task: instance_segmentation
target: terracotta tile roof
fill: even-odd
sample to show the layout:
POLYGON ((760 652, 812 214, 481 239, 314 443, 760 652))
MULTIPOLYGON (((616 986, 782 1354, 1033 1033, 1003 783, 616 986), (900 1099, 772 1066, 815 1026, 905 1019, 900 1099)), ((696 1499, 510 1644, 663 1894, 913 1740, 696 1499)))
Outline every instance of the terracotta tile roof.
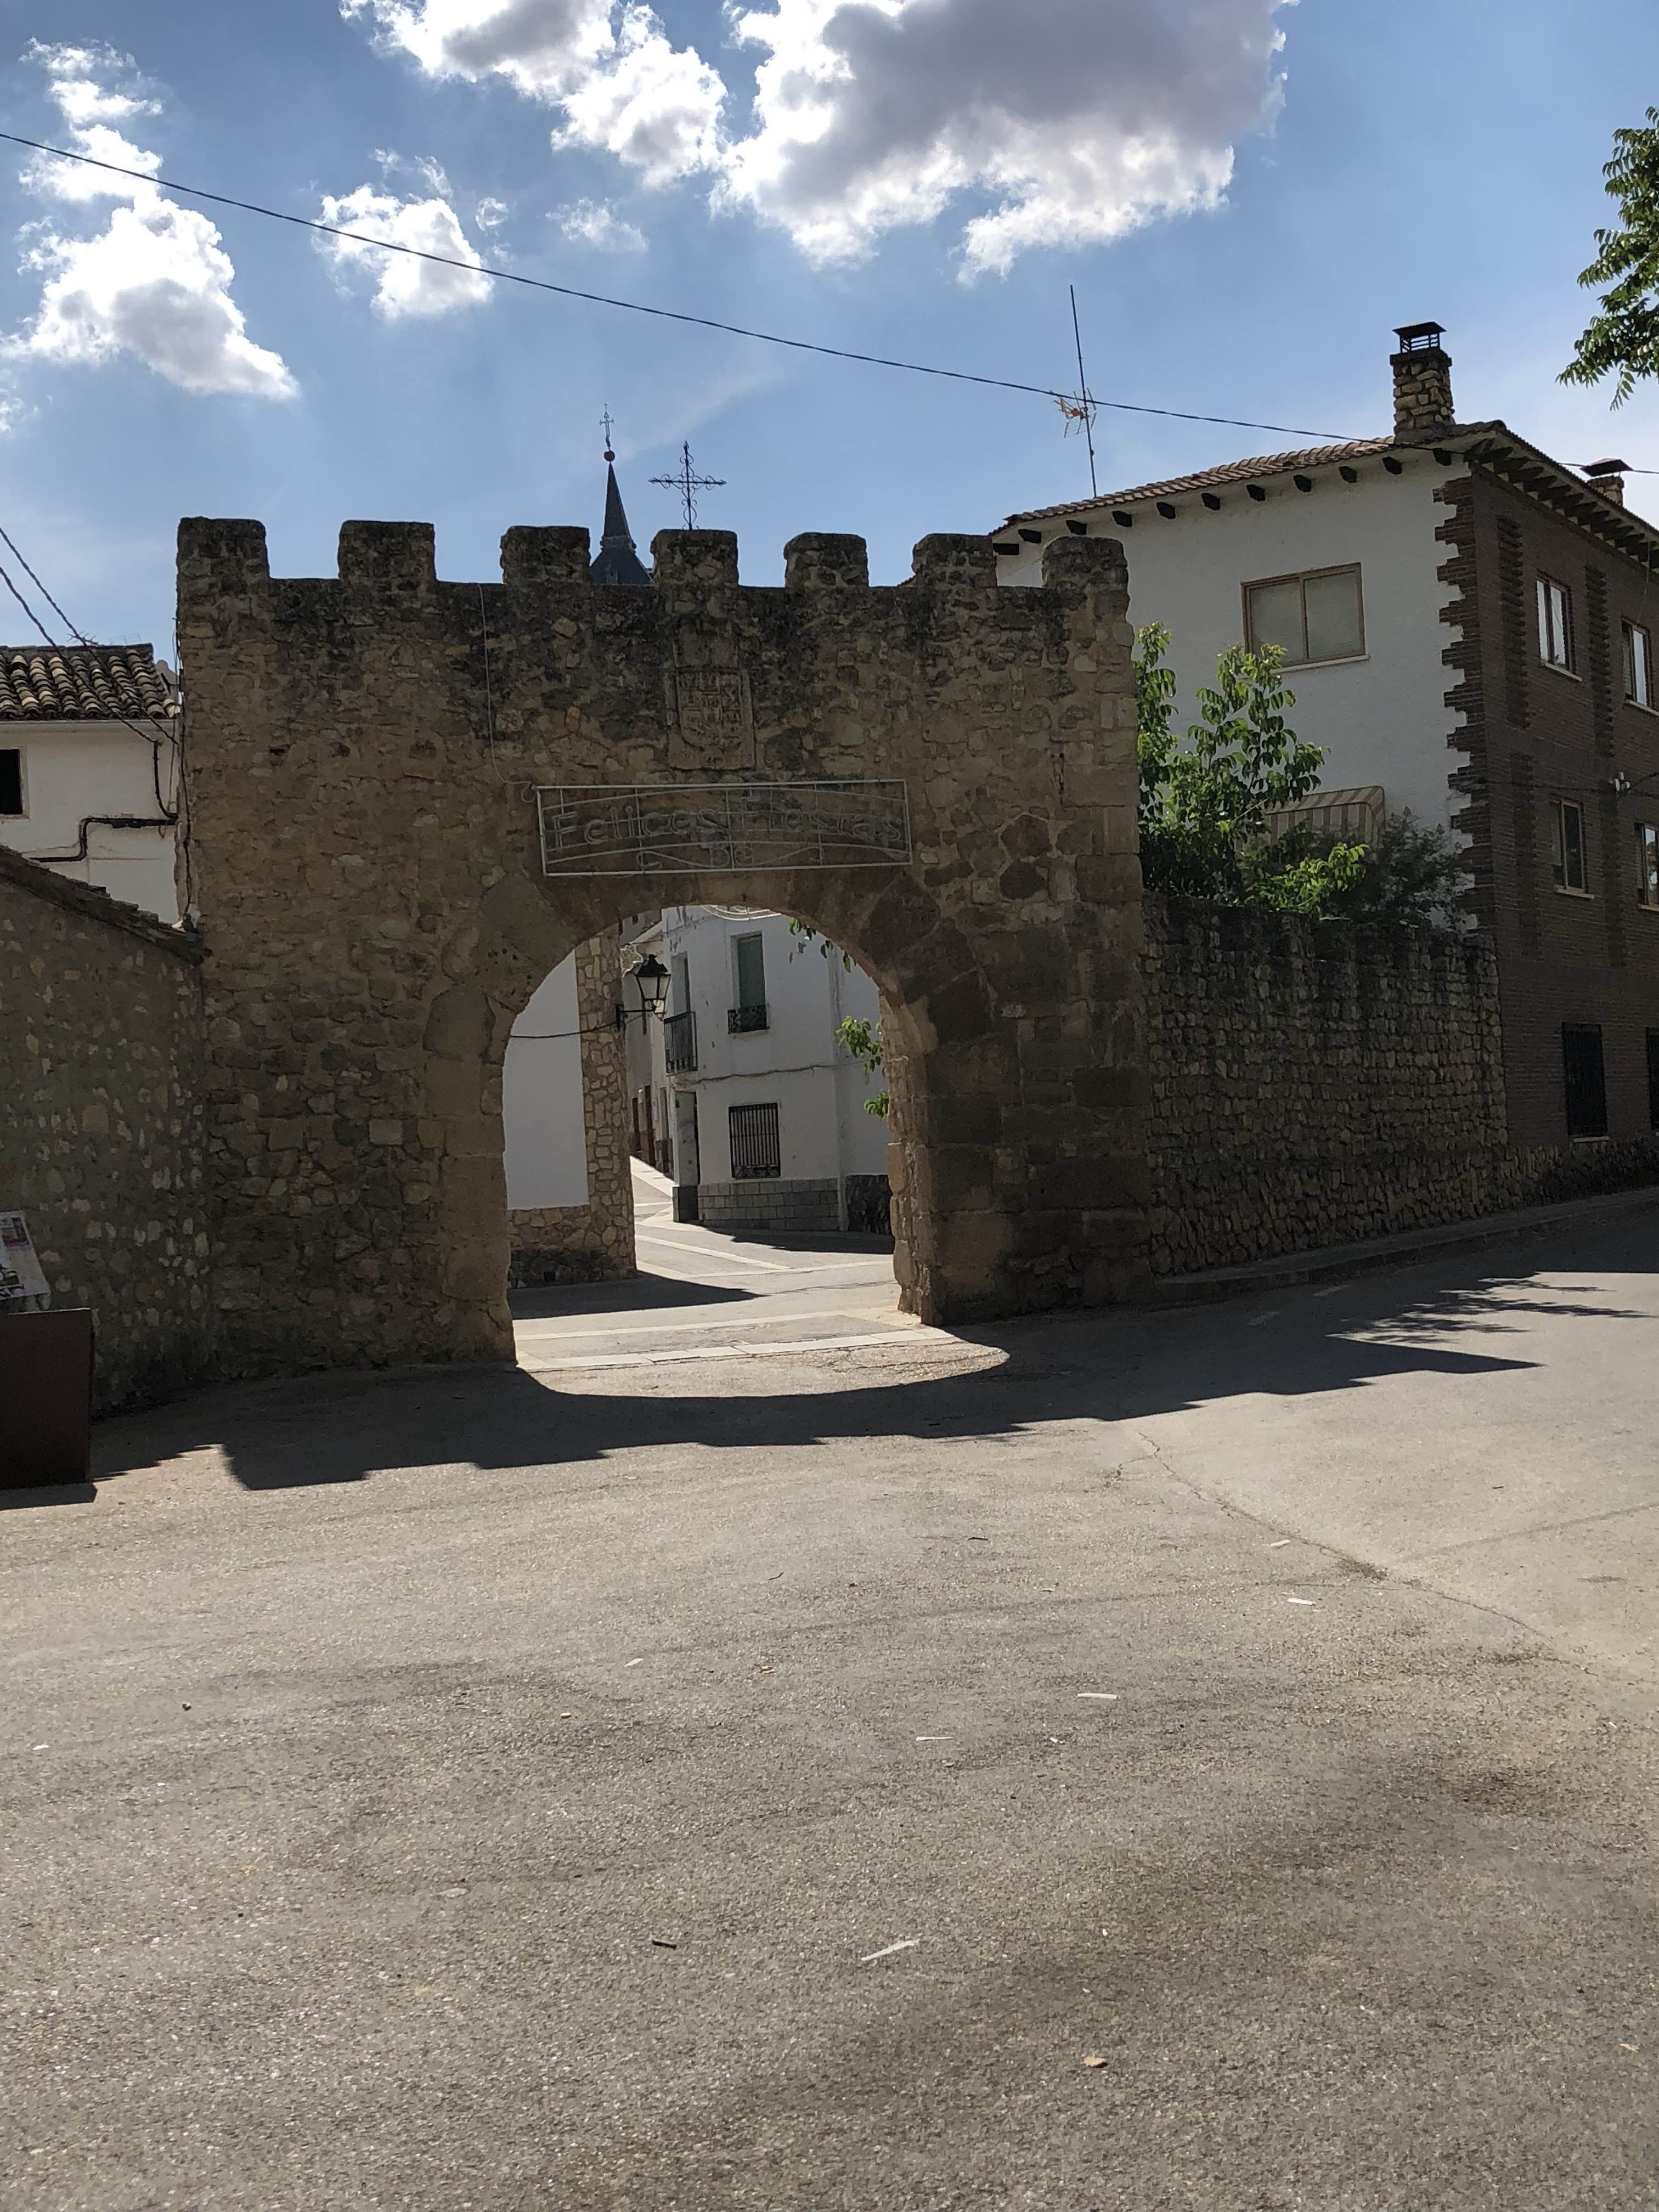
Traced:
POLYGON ((1380 438, 1244 459, 1206 471, 1081 501, 1015 513, 989 534, 994 540, 1023 526, 1104 513, 1152 500, 1169 500, 1225 485, 1280 477, 1391 453, 1443 451, 1462 456, 1645 566, 1659 568, 1659 529, 1638 512, 1609 496, 1578 471, 1560 463, 1496 420, 1449 425, 1434 432, 1407 438, 1380 438))
POLYGON ((1079 515, 1156 498, 1170 498, 1216 487, 1379 456, 1395 449, 1401 441, 1393 438, 1376 438, 1267 456, 1249 458, 1172 479, 1158 481, 1094 497, 1011 514, 1000 528, 1066 516, 1079 515))
POLYGON ((164 714, 173 697, 170 679, 155 663, 153 647, 148 645, 54 647, 0 647, 0 721, 59 721, 138 717, 151 710, 164 714))

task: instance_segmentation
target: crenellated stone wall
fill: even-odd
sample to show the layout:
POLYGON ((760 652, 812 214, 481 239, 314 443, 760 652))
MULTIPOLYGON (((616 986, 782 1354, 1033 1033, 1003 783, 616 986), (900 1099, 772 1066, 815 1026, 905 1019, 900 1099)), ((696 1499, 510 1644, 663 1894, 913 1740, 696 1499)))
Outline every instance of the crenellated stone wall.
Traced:
POLYGON ((512 1209, 509 1213, 510 1284, 518 1287, 625 1277, 636 1272, 635 1229, 631 1176, 627 1062, 623 1036, 613 1019, 622 985, 621 946, 617 931, 578 947, 574 957, 587 1197, 581 1206, 512 1209))
POLYGON ((0 847, 0 1208, 24 1211, 57 1306, 91 1308, 96 1336, 95 1404, 100 1413, 161 1399, 206 1374, 211 1363, 211 1256, 203 1166, 203 1054, 200 946, 192 937, 0 847))
POLYGON ((225 1287, 224 1357, 246 1371, 312 1363, 505 1356, 510 1346, 498 1074, 510 1024, 534 988, 571 950, 648 904, 741 903, 799 915, 850 951, 878 981, 887 1007, 896 1268, 908 1308, 945 1322, 1131 1297, 1145 1279, 1146 1154, 1132 650, 1123 551, 1115 540, 1072 538, 1048 547, 1042 588, 1000 592, 988 540, 926 538, 904 584, 872 589, 862 540, 809 535, 787 547, 783 589, 741 587, 729 533, 662 532, 649 586, 592 586, 585 531, 510 530, 499 584, 441 582, 428 526, 347 523, 336 579, 272 580, 258 524, 188 520, 180 527, 179 607, 195 879, 206 942, 212 1084, 235 1108, 211 1135, 225 1287), (645 860, 545 871, 534 792, 639 787, 645 860), (775 832, 763 846, 729 838, 727 793, 760 792, 775 832), (824 843, 823 787, 839 787, 852 834, 824 843), (908 801, 909 848, 896 833, 898 786, 908 801))

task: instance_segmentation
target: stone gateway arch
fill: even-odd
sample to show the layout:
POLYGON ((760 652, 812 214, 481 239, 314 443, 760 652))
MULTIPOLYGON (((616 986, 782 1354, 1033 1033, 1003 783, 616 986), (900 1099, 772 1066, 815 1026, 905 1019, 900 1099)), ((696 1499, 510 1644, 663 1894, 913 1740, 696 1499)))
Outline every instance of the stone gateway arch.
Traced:
POLYGON ((341 531, 337 580, 272 579, 259 524, 197 519, 180 525, 179 625, 185 702, 188 887, 206 945, 210 1152, 227 1370, 511 1357, 500 1073, 509 1029, 533 990, 574 947, 639 911, 676 903, 751 904, 799 916, 854 955, 879 986, 889 1051, 897 1276, 905 1307, 943 1324, 1133 1297, 1144 1279, 1146 1182, 1133 703, 1125 559, 1117 543, 1073 537, 1046 548, 1042 589, 1000 592, 988 540, 925 538, 905 583, 872 590, 861 539, 817 534, 791 542, 782 588, 739 586, 735 538, 719 531, 660 533, 648 586, 593 586, 586 530, 518 527, 503 538, 500 583, 439 581, 429 526, 349 522, 341 531))

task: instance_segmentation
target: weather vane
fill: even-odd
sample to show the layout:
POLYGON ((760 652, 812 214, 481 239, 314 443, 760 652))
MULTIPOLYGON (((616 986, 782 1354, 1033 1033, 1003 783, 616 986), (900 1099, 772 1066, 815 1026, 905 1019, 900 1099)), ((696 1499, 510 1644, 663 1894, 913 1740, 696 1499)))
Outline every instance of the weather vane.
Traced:
POLYGON ((722 487, 726 480, 696 474, 688 442, 683 442, 681 471, 677 474, 654 477, 649 480, 653 484, 678 491, 682 500, 684 514, 684 526, 689 531, 696 527, 696 494, 699 489, 722 487))
POLYGON ((613 420, 607 404, 601 419, 605 435, 605 458, 608 463, 615 461, 613 447, 613 420))

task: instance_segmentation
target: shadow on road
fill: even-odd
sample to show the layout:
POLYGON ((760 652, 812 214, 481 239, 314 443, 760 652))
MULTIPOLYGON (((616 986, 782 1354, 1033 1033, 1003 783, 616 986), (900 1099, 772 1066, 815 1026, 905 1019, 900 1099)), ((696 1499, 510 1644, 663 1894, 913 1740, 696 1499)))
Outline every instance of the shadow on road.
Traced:
POLYGON ((509 1293, 508 1304, 514 1322, 566 1316, 583 1313, 608 1314, 720 1304, 750 1300, 757 1294, 749 1288, 702 1284, 657 1275, 645 1270, 635 1277, 605 1282, 516 1289, 509 1293))
MULTIPOLYGON (((1395 1374, 1433 1372, 1470 1376, 1523 1368, 1532 1363, 1434 1344, 1382 1341, 1335 1327, 1284 1341, 1240 1340, 1236 1318, 1082 1316, 964 1334, 961 1340, 1005 1351, 1006 1360, 992 1370, 826 1390, 755 1395, 611 1395, 561 1389, 515 1367, 317 1376, 297 1395, 291 1383, 219 1393, 108 1426, 99 1437, 98 1473, 104 1478, 208 1443, 221 1447, 238 1482, 251 1490, 348 1482, 395 1468, 567 1466, 641 1449, 690 1443, 734 1450, 789 1447, 871 1436, 1014 1435, 1054 1421, 1133 1419, 1251 1392, 1284 1396, 1356 1388, 1395 1374)), ((1419 1334, 1431 1326, 1420 1307, 1407 1326, 1419 1334)), ((1443 1331, 1475 1325, 1453 1316, 1434 1325, 1443 1331)))
MULTIPOLYGON (((205 1445, 221 1448, 237 1481, 249 1491, 345 1483, 396 1468, 570 1467, 629 1451, 691 1443, 729 1450, 790 1448, 864 1437, 1016 1436, 1057 1421, 1137 1419, 1252 1395, 1289 1397, 1356 1389, 1395 1375, 1433 1373, 1472 1377, 1528 1368, 1536 1362, 1476 1348, 1469 1340, 1522 1329, 1533 1316, 1647 1317, 1595 1298, 1595 1285, 1547 1284, 1544 1271, 1652 1274, 1658 1266, 1647 1236, 1625 1229, 1577 1237, 1525 1272, 1501 1273, 1470 1260, 1459 1279, 1425 1286, 1424 1268, 1340 1285, 1340 1309, 1300 1291, 1259 1313, 1260 1299, 1178 1311, 1067 1315, 960 1333, 957 1340, 1006 1354, 994 1367, 872 1382, 864 1362, 849 1387, 696 1395, 568 1389, 516 1368, 419 1369, 378 1376, 343 1373, 206 1392, 175 1405, 101 1424, 95 1442, 94 1475, 106 1480, 205 1445)), ((651 1301, 666 1305, 749 1296, 664 1282, 651 1301)), ((514 1302, 521 1316, 544 1298, 568 1313, 577 1290, 520 1294, 514 1302)), ((615 1291, 638 1301, 642 1284, 581 1286, 597 1312, 615 1291)))

